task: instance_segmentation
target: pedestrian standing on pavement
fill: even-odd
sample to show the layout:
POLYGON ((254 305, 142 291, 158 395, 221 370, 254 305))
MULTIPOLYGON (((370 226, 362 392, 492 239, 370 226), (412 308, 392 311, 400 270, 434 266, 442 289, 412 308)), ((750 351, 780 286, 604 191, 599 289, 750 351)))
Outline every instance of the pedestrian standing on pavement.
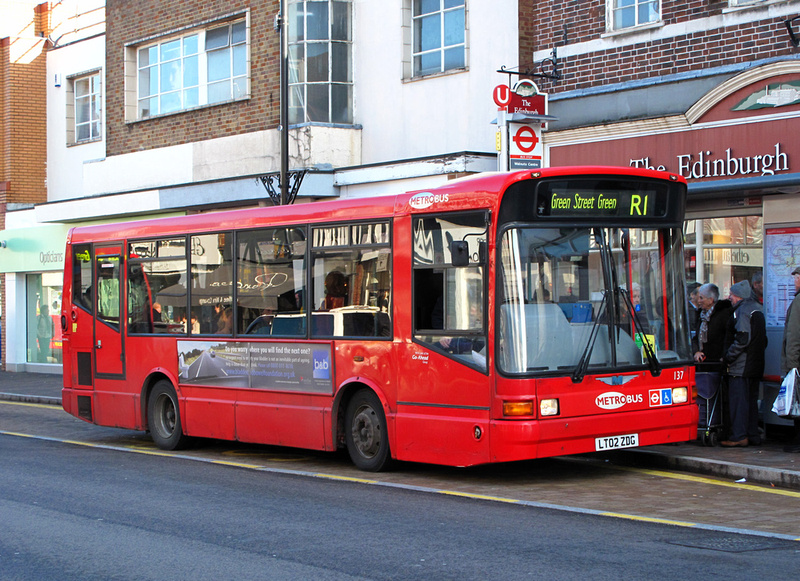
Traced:
POLYGON ((692 339, 694 339, 699 322, 699 316, 702 309, 700 307, 698 302, 700 283, 694 282, 687 285, 688 307, 688 321, 692 339))
POLYGON ((54 324, 49 312, 49 306, 43 303, 40 307, 40 312, 37 321, 38 362, 48 363, 51 352, 51 341, 54 334, 54 324))
MULTIPOLYGON (((787 310, 781 354, 781 371, 784 378, 793 368, 800 368, 800 267, 796 267, 792 272, 795 290, 794 297, 787 310)), ((784 448, 785 452, 800 453, 800 419, 794 419, 795 434, 791 443, 784 448)))
POLYGON ((732 285, 730 292, 730 298, 733 308, 726 335, 724 361, 728 365, 729 387, 729 409, 731 425, 729 439, 720 443, 724 447, 745 447, 749 445, 760 445, 761 439, 758 427, 758 402, 759 386, 764 370, 764 355, 767 343, 765 319, 760 305, 752 296, 752 290, 748 281, 744 280, 732 285))
POLYGON ((696 381, 698 389, 699 427, 704 428, 719 424, 719 408, 715 405, 713 417, 708 417, 708 407, 720 388, 723 368, 724 341, 732 307, 730 301, 726 299, 719 300, 719 289, 715 284, 707 283, 697 289, 697 302, 700 310, 692 337, 692 343, 696 368, 696 381))
POLYGON ((763 305, 763 275, 761 271, 757 271, 753 276, 751 280, 752 292, 752 298, 756 300, 758 303, 763 305))

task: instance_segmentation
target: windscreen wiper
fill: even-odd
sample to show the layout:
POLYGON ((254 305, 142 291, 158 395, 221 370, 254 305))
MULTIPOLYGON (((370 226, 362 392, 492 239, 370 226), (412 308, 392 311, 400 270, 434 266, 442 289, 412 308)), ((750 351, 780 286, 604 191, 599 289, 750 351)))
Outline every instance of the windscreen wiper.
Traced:
POLYGON ((627 289, 619 287, 618 291, 622 296, 636 328, 636 334, 641 335, 643 349, 648 362, 648 365, 653 376, 656 377, 660 375, 662 368, 654 352, 652 347, 642 331, 643 327, 641 320, 630 299, 627 289))
POLYGON ((582 381, 586 373, 596 339, 600 321, 606 305, 608 292, 604 291, 602 300, 599 306, 597 316, 593 323, 587 343, 577 366, 571 377, 573 383, 578 383, 582 381))
MULTIPOLYGON (((612 256, 612 252, 608 240, 606 230, 602 228, 595 228, 594 231, 595 242, 599 247, 601 258, 604 287, 610 294, 607 299, 607 307, 609 312, 607 318, 609 322, 607 327, 609 344, 614 345, 619 342, 615 336, 616 322, 618 318, 617 310, 618 306, 616 297, 613 293, 613 289, 618 288, 616 267, 612 256)), ((616 348, 612 348, 610 353, 611 359, 610 363, 612 368, 617 366, 617 355, 616 348)))

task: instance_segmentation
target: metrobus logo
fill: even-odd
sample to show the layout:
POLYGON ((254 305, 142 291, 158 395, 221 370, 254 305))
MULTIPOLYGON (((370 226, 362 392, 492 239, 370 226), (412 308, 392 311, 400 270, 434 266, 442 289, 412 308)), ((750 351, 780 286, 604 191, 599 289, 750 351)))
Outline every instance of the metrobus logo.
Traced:
POLYGON ((416 194, 409 200, 409 205, 415 209, 425 209, 439 203, 445 203, 449 201, 449 194, 444 194, 442 195, 425 192, 416 194))
POLYGON ((642 394, 624 394, 617 392, 605 392, 605 393, 598 395, 595 401, 595 404, 602 409, 612 410, 621 408, 627 404, 635 404, 644 402, 642 394))

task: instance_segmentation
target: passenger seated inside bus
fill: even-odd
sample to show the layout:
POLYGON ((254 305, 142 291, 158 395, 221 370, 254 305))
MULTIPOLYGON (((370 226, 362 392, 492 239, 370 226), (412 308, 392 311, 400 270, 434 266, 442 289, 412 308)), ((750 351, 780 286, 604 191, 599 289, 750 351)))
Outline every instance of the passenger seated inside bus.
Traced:
POLYGON ((327 275, 324 282, 325 290, 325 298, 319 310, 331 310, 335 308, 340 308, 346 306, 347 290, 347 280, 344 274, 338 271, 330 271, 327 275))
POLYGON ((233 330, 233 311, 231 307, 225 307, 221 309, 219 318, 217 321, 217 327, 216 334, 232 334, 233 330))

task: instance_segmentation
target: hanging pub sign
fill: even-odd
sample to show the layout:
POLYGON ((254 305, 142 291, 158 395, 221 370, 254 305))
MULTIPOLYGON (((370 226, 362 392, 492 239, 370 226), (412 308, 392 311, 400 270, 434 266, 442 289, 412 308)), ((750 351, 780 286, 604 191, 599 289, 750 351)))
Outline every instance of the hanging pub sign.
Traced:
POLYGON ((500 171, 511 170, 538 169, 543 167, 544 148, 542 141, 542 131, 545 126, 545 122, 551 118, 547 113, 547 95, 540 92, 537 86, 532 81, 525 79, 518 82, 513 89, 505 85, 499 85, 494 89, 493 96, 498 108, 498 149, 500 153, 499 166, 500 171))

